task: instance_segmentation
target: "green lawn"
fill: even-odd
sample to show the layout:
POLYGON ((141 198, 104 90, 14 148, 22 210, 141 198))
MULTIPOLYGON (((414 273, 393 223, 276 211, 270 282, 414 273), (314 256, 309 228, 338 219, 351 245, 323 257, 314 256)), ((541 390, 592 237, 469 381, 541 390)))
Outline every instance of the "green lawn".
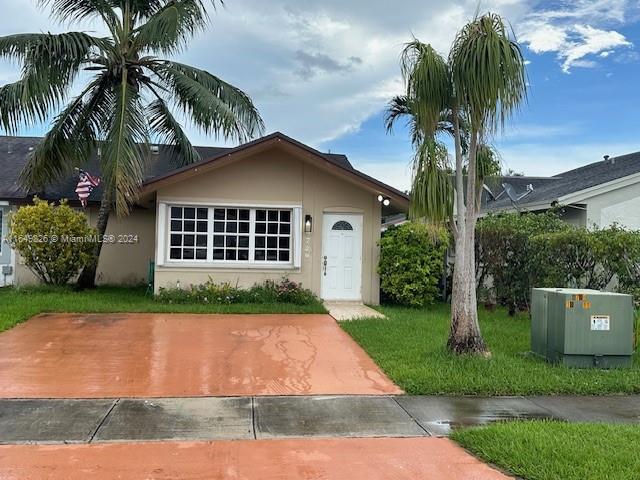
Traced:
POLYGON ((493 424, 489 426, 461 430, 454 433, 452 438, 483 460, 526 480, 637 480, 640 476, 640 427, 631 425, 589 424, 569 424, 550 421, 524 421, 493 424))
POLYGON ((78 313, 93 312, 97 313, 108 312, 142 312, 175 313, 326 313, 324 307, 319 303, 312 305, 274 304, 191 305, 173 304, 164 304, 157 302, 150 296, 145 295, 145 288, 100 287, 99 289, 76 292, 69 288, 57 288, 36 287, 19 289, 11 288, 0 288, 0 331, 5 330, 37 314, 44 312, 69 312, 78 313))
POLYGON ((449 354, 445 348, 449 325, 449 307, 441 304, 420 310, 395 307, 381 307, 380 310, 388 316, 387 320, 373 319, 345 322, 340 325, 363 347, 391 378, 409 394, 454 394, 509 395, 572 393, 581 394, 640 393, 640 360, 636 352, 633 368, 612 370, 576 369, 550 365, 526 353, 530 350, 529 315, 521 315, 515 318, 509 317, 504 311, 488 312, 480 307, 480 319, 482 332, 492 352, 491 359, 475 357, 456 357, 449 354))

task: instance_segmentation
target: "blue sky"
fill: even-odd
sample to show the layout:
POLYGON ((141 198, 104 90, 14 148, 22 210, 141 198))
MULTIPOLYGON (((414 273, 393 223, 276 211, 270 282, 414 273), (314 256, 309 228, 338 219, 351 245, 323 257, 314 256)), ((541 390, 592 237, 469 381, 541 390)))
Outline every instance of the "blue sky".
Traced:
MULTIPOLYGON (((398 127, 393 135, 387 135, 382 122, 386 101, 403 90, 397 61, 403 45, 413 34, 445 54, 457 30, 475 14, 478 1, 397 0, 391 8, 386 0, 230 0, 213 15, 211 28, 194 39, 178 59, 205 68, 249 92, 265 119, 268 132, 279 130, 317 148, 347 154, 356 167, 402 189, 409 187, 411 150, 406 131, 398 127)), ((532 175, 548 175, 601 159, 604 154, 617 155, 640 150, 640 6, 638 0, 590 0, 556 1, 493 0, 480 2, 480 11, 495 10, 511 22, 526 56, 530 87, 529 101, 494 141, 505 167, 532 175)), ((100 31, 100 25, 59 26, 36 8, 36 0, 0 0, 4 12, 0 22, 0 35, 30 31, 63 31, 69 28, 100 31)), ((0 84, 18 79, 19 67, 0 61, 0 84)), ((219 145, 224 141, 206 136, 187 124, 194 144, 219 145)), ((29 125, 22 130, 26 134, 41 134, 47 126, 29 125)))

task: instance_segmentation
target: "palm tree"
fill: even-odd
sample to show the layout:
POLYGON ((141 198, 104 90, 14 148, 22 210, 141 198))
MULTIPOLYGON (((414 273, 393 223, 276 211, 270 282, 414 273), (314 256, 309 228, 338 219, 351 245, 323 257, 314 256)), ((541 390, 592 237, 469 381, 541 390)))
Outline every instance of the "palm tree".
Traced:
MULTIPOLYGON (((82 32, 18 34, 0 37, 0 56, 22 62, 22 75, 18 81, 0 87, 0 127, 11 133, 17 132, 21 125, 48 121, 52 114, 57 114, 43 140, 32 153, 21 177, 24 186, 32 192, 71 173, 74 167, 87 161, 96 149, 101 146, 100 164, 104 188, 97 224, 98 234, 104 234, 111 210, 119 216, 127 214, 135 201, 144 177, 151 139, 173 145, 173 152, 183 165, 198 161, 198 155, 171 110, 177 109, 205 133, 219 135, 237 141, 244 141, 263 131, 263 122, 251 99, 239 89, 206 71, 160 57, 180 52, 195 34, 205 28, 209 20, 204 0, 39 0, 42 7, 51 6, 54 17, 63 23, 99 19, 110 33, 103 38, 82 32), (83 79, 89 77, 78 95, 69 101, 71 90, 81 74, 83 79)), ((93 261, 82 271, 79 286, 93 286, 101 245, 97 242, 93 261)))
MULTIPOLYGON (((495 161, 495 153, 488 146, 488 140, 504 123, 509 116, 526 98, 526 78, 524 60, 518 45, 509 34, 501 16, 489 13, 476 18, 458 32, 447 61, 430 46, 415 39, 406 45, 401 58, 401 68, 406 86, 405 104, 413 115, 412 142, 417 143, 413 179, 411 216, 449 223, 455 242, 455 255, 452 291, 451 326, 447 346, 454 353, 472 353, 489 354, 478 324, 475 273, 475 228, 480 206, 482 179, 495 161), (436 138, 443 130, 442 123, 443 116, 450 119, 455 151, 455 183, 451 183, 446 164, 448 155, 436 138), (463 148, 468 134, 468 148, 463 148), (465 189, 465 175, 469 180, 465 189)), ((395 112, 402 103, 394 100, 395 112)), ((402 115, 390 111, 388 118, 402 115)))

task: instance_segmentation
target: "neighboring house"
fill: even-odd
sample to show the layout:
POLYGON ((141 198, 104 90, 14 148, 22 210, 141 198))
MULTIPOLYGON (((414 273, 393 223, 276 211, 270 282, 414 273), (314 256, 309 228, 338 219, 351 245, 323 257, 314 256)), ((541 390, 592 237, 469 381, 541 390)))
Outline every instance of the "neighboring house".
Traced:
POLYGON ((382 222, 382 233, 392 227, 397 227, 404 224, 409 222, 408 217, 406 213, 394 213, 383 217, 382 222))
MULTIPOLYGON (((393 211, 407 211, 409 200, 407 195, 355 169, 344 155, 321 153, 278 132, 235 148, 198 148, 202 161, 179 169, 172 162, 171 147, 159 146, 154 152, 139 200, 129 216, 122 218, 111 216, 107 232, 125 241, 137 236, 136 243, 104 244, 97 275, 100 284, 134 284, 146 281, 150 261, 155 261, 155 287, 186 287, 209 280, 247 286, 269 279, 277 280, 284 276, 301 283, 326 300, 352 300, 375 304, 379 302, 379 281, 377 270, 382 211, 379 195, 390 200, 393 211)), ((6 218, 11 210, 30 201, 34 194, 49 200, 69 199, 72 206, 79 206, 74 193, 77 178, 69 178, 40 192, 27 192, 19 186, 18 178, 28 156, 41 139, 3 136, 0 140, 0 210, 2 217, 2 240, 7 234, 6 218)), ((0 267, 7 274, 0 283, 26 284, 35 281, 33 276, 5 243, 1 242, 0 267)), ((87 211, 90 222, 95 224, 101 191, 95 190, 87 211)), ((96 158, 85 169, 99 175, 96 158)))
MULTIPOLYGON (((604 157, 604 160, 549 177, 531 177, 523 176, 505 177, 488 181, 488 185, 495 195, 503 191, 501 184, 505 182, 511 184, 517 194, 524 194, 529 184, 534 190, 517 202, 518 210, 537 212, 548 210, 554 206, 560 206, 562 218, 574 225, 585 227, 606 227, 615 223, 630 229, 640 229, 640 151, 617 157, 604 157)), ((489 212, 514 211, 515 207, 507 196, 503 194, 497 201, 489 201, 487 194, 483 198, 483 215, 489 212)))

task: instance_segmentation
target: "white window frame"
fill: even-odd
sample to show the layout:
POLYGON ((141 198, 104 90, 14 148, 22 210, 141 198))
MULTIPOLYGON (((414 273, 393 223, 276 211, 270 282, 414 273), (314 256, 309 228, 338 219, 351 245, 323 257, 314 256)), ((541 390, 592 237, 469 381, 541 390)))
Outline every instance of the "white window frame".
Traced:
POLYGON ((156 262, 157 266, 235 269, 260 269, 264 270, 285 269, 299 269, 301 265, 302 235, 302 206, 294 204, 252 204, 217 202, 170 201, 158 202, 157 209, 157 221, 156 262), (170 259, 170 237, 171 207, 194 208, 208 208, 208 229, 207 260, 170 259), (249 256, 249 260, 213 260, 214 212, 216 208, 250 209, 249 256), (255 240, 256 210, 291 210, 290 250, 289 261, 279 261, 255 260, 255 240))

